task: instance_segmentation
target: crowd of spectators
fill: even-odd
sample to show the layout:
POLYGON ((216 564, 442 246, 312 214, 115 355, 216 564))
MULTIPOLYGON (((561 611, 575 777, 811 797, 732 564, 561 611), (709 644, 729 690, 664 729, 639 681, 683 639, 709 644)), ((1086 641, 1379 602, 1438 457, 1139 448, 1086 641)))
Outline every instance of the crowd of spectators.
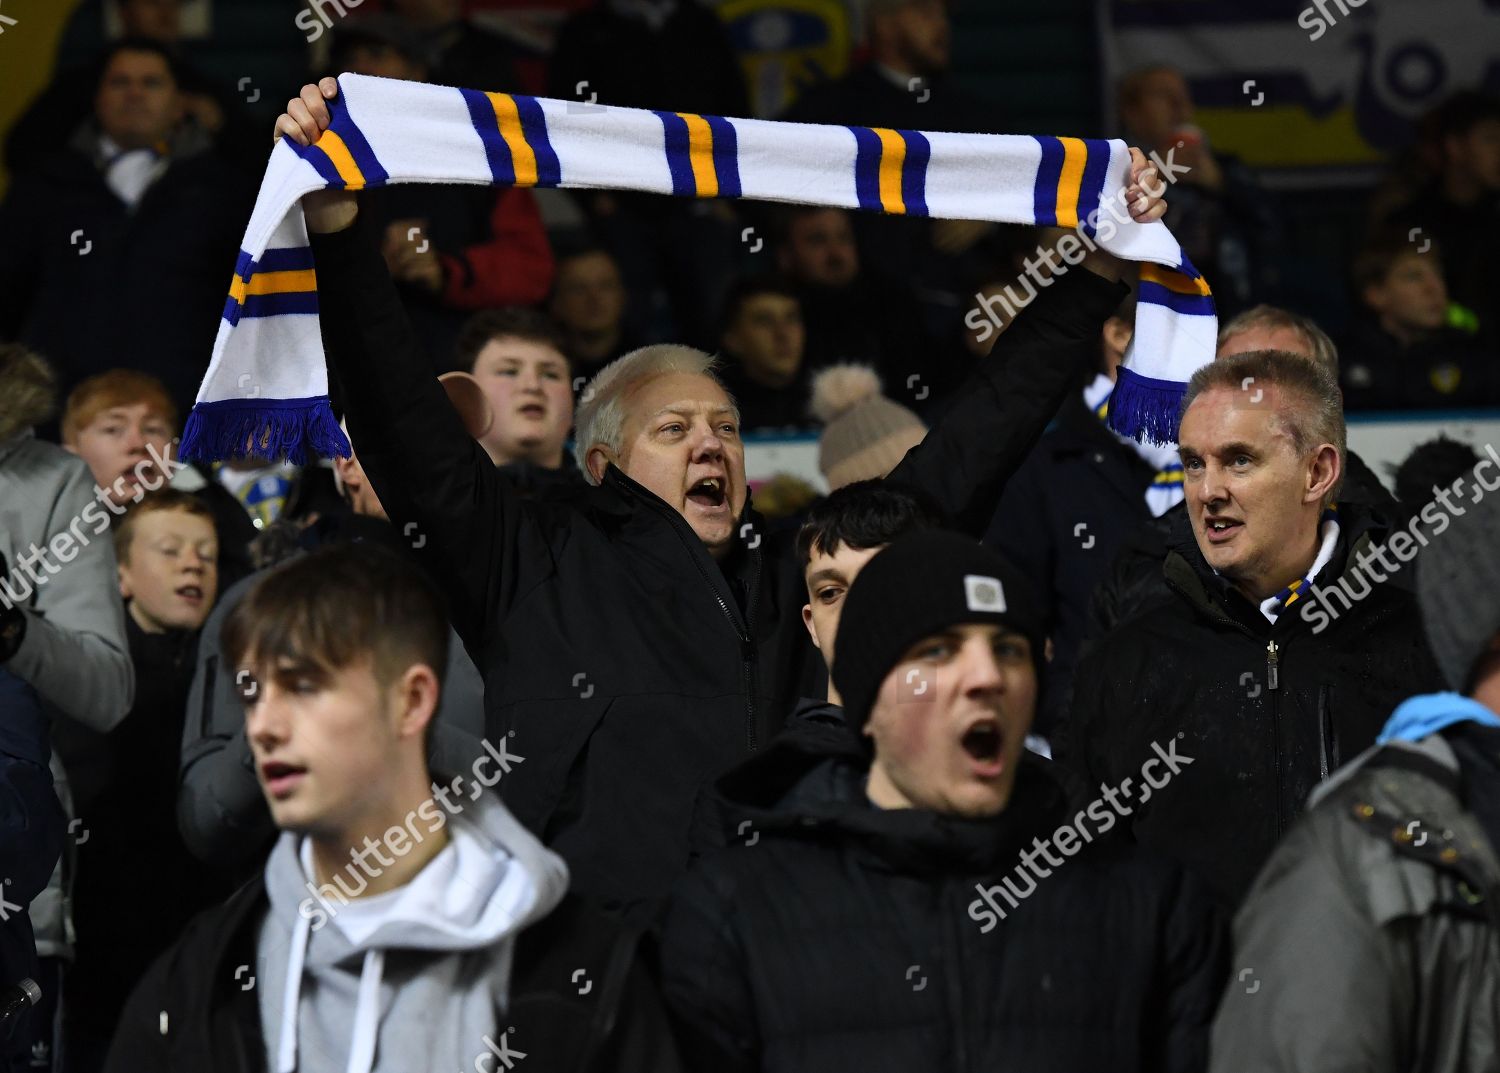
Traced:
MULTIPOLYGON (((1500 100, 1463 91, 1427 117, 1414 155, 1376 192, 1346 278, 1356 315, 1332 333, 1281 287, 1281 217, 1253 168, 1208 144, 1182 73, 1151 65, 1122 79, 1108 124, 1132 146, 1188 169, 1132 213, 1166 222, 1213 287, 1221 321, 1216 355, 1189 384, 1176 444, 1138 444, 1103 423, 1136 323, 1133 267, 1101 251, 1017 304, 1022 258, 1058 232, 791 205, 453 184, 402 184, 305 198, 334 404, 354 450, 325 465, 256 458, 187 463, 175 451, 206 366, 269 140, 181 38, 179 0, 119 0, 124 35, 41 91, 5 136, 0 266, 0 1070, 409 1070, 494 1067, 607 1071, 1021 1068, 1056 1070, 1495 1069, 1500 1027, 1500 493, 1500 454, 1439 437, 1380 475, 1348 448, 1345 412, 1500 407, 1500 100), (747 445, 815 436, 825 492, 785 475, 750 488, 747 445)), ((334 20, 319 70, 573 98, 586 80, 599 104, 742 116, 750 98, 724 24, 692 0, 606 0, 568 17, 540 69, 511 40, 462 16, 460 0, 393 0, 334 20)), ((951 12, 944 0, 868 0, 863 43, 845 75, 807 88, 779 119, 1007 134, 1004 108, 966 92, 951 73, 951 12)), ((307 145, 328 125, 329 82, 295 88, 275 133, 307 145)))

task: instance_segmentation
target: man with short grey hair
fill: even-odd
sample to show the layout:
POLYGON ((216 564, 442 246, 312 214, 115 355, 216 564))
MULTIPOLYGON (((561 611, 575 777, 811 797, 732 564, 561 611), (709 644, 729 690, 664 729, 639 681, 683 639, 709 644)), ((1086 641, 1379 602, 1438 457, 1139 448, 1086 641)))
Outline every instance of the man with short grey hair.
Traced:
MULTIPOLYGON (((497 788, 514 814, 567 860, 578 888, 625 904, 661 897, 688 862, 694 801, 704 781, 758 750, 778 731, 798 696, 821 693, 821 670, 799 616, 807 595, 788 535, 773 535, 750 507, 736 407, 699 352, 680 346, 644 347, 599 372, 578 413, 578 454, 590 486, 543 500, 523 502, 464 431, 426 368, 355 194, 324 190, 302 201, 317 264, 323 343, 371 484, 402 533, 435 551, 455 628, 486 680, 486 735, 518 757, 497 788)), ((1123 265, 1094 257, 1041 293, 979 367, 958 401, 889 478, 921 486, 958 528, 981 533, 1007 477, 1017 467, 1094 351, 1100 324, 1121 301, 1123 265)), ((278 122, 277 131, 307 145, 326 130, 337 82, 306 86, 278 122)), ((1164 209, 1145 157, 1138 157, 1127 196, 1137 219, 1156 219, 1164 209)))
POLYGON ((1193 761, 1125 825, 1137 840, 1188 863, 1228 904, 1237 901, 1314 786, 1341 763, 1370 745, 1392 706, 1412 691, 1436 683, 1436 666, 1421 634, 1413 595, 1389 582, 1401 565, 1386 548, 1387 524, 1365 506, 1334 500, 1343 471, 1345 433, 1337 384, 1323 367, 1296 354, 1261 350, 1216 361, 1197 371, 1188 387, 1178 435, 1190 532, 1177 534, 1162 568, 1173 598, 1121 626, 1080 659, 1066 744, 1068 761, 1092 782, 1115 786, 1157 741, 1176 739, 1193 761))

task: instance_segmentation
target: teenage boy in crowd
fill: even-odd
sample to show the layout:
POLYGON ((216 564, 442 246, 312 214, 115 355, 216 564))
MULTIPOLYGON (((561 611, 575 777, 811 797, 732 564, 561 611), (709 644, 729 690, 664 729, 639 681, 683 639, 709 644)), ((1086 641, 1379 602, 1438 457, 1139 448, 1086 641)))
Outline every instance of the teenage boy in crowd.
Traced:
POLYGON ((736 844, 704 859, 678 884, 665 921, 662 952, 667 996, 690 1069, 721 1072, 1032 1067, 1056 1072, 1202 1070, 1206 1061, 1208 1026, 1227 965, 1219 923, 1206 898, 1179 868, 1094 839, 1114 818, 1075 799, 1023 745, 1038 700, 1044 625, 1021 576, 997 554, 958 534, 928 530, 899 539, 865 563, 844 601, 832 671, 849 725, 842 735, 787 736, 719 781, 719 791, 742 816, 736 844), (1040 853, 1054 865, 1022 880, 1021 862, 1040 853))
MULTIPOLYGON (((182 834, 192 852, 202 860, 238 872, 258 867, 275 830, 257 782, 238 689, 222 644, 222 631, 230 616, 259 578, 252 575, 225 591, 221 602, 205 622, 187 706, 188 716, 180 738, 181 775, 172 782, 177 794, 177 816, 182 834)), ((334 474, 349 511, 325 516, 298 533, 298 542, 286 554, 299 555, 310 549, 376 544, 420 557, 418 532, 401 535, 392 525, 357 456, 335 459, 334 474)), ((431 740, 433 766, 463 770, 484 753, 479 738, 484 733, 482 680, 450 629, 448 660, 431 740)), ((269 568, 284 560, 267 562, 269 568)))
POLYGON ((477 437, 485 452, 523 494, 534 494, 583 484, 575 459, 564 448, 573 425, 574 405, 571 365, 562 348, 559 330, 546 314, 519 306, 480 312, 466 322, 455 346, 459 367, 471 374, 481 389, 489 408, 488 427, 477 437))
MULTIPOLYGON (((706 354, 677 345, 643 348, 609 365, 585 392, 577 417, 576 454, 591 486, 564 502, 523 502, 461 429, 427 374, 355 194, 320 190, 303 201, 318 265, 323 342, 372 480, 400 526, 414 523, 441 554, 457 630, 486 676, 489 735, 514 732, 516 750, 539 761, 521 766, 501 787, 515 814, 569 860, 580 887, 625 903, 661 897, 688 861, 690 807, 702 782, 758 749, 779 727, 803 686, 812 655, 796 617, 805 599, 800 571, 749 505, 738 417, 706 354)), ((955 405, 892 475, 930 491, 951 524, 978 533, 987 522, 1000 488, 1044 427, 1122 293, 1123 265, 1105 257, 1061 277, 1020 316, 955 405)), ((338 84, 330 78, 304 88, 277 123, 278 133, 309 145, 328 128, 338 84)), ((1154 220, 1164 211, 1160 181, 1143 156, 1135 156, 1128 202, 1134 219, 1154 220)))
POLYGON ((547 1070, 676 1070, 675 1054, 654 986, 635 963, 635 935, 605 923, 569 896, 567 866, 521 827, 493 794, 467 794, 465 780, 429 770, 426 741, 442 688, 449 628, 441 598, 418 570, 384 549, 359 544, 314 552, 263 576, 226 624, 224 644, 243 702, 254 767, 280 835, 263 876, 193 922, 143 979, 124 1014, 105 1070, 346 1070, 369 1073, 464 1069, 529 1060, 547 1070))

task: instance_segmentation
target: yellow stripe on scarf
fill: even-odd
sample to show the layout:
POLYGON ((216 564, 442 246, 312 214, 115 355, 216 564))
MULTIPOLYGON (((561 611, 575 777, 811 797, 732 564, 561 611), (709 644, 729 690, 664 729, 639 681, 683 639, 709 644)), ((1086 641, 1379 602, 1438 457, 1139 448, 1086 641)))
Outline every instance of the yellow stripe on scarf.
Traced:
POLYGON ((885 212, 902 214, 906 212, 902 191, 902 181, 906 152, 906 141, 896 130, 884 128, 872 128, 882 143, 882 154, 879 169, 879 195, 885 212))
POLYGON ((486 93, 496 114, 498 130, 511 153, 516 186, 535 186, 538 180, 538 168, 535 153, 526 140, 518 110, 514 100, 510 95, 498 93, 486 93))

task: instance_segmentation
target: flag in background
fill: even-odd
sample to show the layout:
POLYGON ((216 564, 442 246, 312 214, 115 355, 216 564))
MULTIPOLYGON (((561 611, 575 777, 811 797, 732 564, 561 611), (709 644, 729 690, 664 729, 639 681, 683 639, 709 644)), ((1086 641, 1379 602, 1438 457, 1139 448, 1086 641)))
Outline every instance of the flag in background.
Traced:
POLYGON ((1413 143, 1416 120, 1458 89, 1500 88, 1500 3, 1495 0, 1260 0, 1252 5, 1239 0, 1099 0, 1107 94, 1123 74, 1159 62, 1178 68, 1187 78, 1196 106, 1197 120, 1218 147, 1261 169, 1277 169, 1285 185, 1316 178, 1319 172, 1380 167, 1391 151, 1413 143))

